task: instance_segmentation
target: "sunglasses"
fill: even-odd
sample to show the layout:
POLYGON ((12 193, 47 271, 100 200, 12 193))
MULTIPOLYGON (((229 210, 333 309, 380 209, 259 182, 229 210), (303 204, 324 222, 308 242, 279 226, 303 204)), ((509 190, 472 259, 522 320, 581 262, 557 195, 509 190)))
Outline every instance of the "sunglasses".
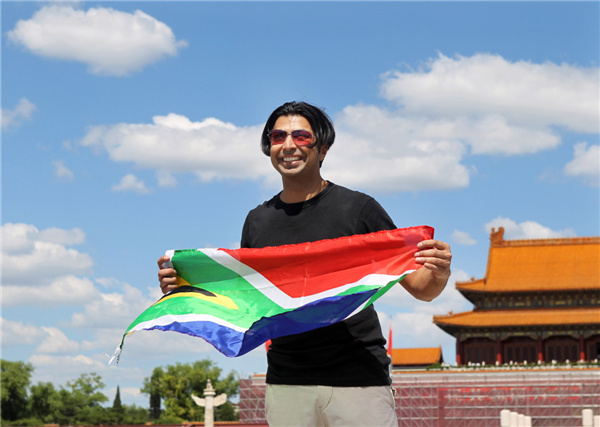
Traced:
POLYGON ((312 134, 305 130, 295 130, 289 133, 283 130, 273 130, 268 133, 269 139, 272 145, 283 144, 286 140, 290 134, 294 143, 298 146, 308 146, 312 144, 314 138, 312 134))

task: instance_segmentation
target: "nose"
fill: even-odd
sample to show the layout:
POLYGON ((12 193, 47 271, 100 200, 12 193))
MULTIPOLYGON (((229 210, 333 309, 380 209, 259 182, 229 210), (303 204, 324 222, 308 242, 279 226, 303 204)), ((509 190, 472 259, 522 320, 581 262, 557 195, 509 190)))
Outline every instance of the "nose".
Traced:
POLYGON ((296 145, 293 140, 290 132, 288 134, 282 146, 283 149, 288 150, 294 150, 296 149, 296 145))

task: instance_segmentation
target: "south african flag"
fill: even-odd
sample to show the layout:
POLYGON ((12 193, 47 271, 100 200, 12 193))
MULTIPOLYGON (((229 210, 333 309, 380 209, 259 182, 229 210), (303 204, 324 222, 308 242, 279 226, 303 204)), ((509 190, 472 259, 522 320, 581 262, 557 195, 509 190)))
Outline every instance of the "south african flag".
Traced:
POLYGON ((349 317, 371 304, 408 274, 420 267, 413 261, 418 242, 433 238, 433 227, 420 226, 299 244, 255 249, 192 249, 168 251, 172 265, 178 271, 178 288, 164 296, 135 319, 126 331, 113 359, 120 354, 126 336, 136 331, 149 330, 175 331, 205 339, 226 356, 233 357, 242 355, 273 338, 299 333, 336 323, 349 317))

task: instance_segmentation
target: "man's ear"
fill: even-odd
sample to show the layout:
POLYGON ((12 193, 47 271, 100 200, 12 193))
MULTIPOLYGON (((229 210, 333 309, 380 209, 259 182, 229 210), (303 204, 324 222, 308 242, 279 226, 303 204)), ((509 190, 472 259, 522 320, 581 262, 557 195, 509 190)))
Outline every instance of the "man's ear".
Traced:
POLYGON ((323 147, 320 148, 320 161, 322 162, 324 159, 328 151, 328 148, 323 146, 323 147))

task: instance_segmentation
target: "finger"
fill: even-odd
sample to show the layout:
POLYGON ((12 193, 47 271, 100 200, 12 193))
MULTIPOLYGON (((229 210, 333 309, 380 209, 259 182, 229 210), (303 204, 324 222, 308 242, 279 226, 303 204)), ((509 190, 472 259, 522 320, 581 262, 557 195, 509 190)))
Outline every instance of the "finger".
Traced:
POLYGON ((434 259, 439 259, 449 261, 452 259, 452 255, 450 251, 446 250, 438 250, 440 249, 432 249, 422 250, 414 254, 415 259, 423 258, 434 259))
POLYGON ((170 257, 166 255, 162 255, 157 261, 157 262, 159 269, 162 269, 164 263, 170 260, 170 257))
POLYGON ((165 284, 161 284, 161 291, 165 294, 177 288, 177 285, 165 284))
POLYGON ((414 259, 419 264, 428 264, 436 266, 442 268, 448 268, 451 263, 451 257, 427 256, 421 256, 414 259))
POLYGON ((176 269, 171 268, 168 268, 164 269, 160 269, 158 273, 158 277, 160 281, 167 279, 176 279, 177 273, 176 269))
POLYGON ((428 240, 425 240, 418 243, 417 246, 419 249, 434 248, 440 249, 443 250, 448 249, 451 247, 446 243, 438 240, 432 239, 428 240))

